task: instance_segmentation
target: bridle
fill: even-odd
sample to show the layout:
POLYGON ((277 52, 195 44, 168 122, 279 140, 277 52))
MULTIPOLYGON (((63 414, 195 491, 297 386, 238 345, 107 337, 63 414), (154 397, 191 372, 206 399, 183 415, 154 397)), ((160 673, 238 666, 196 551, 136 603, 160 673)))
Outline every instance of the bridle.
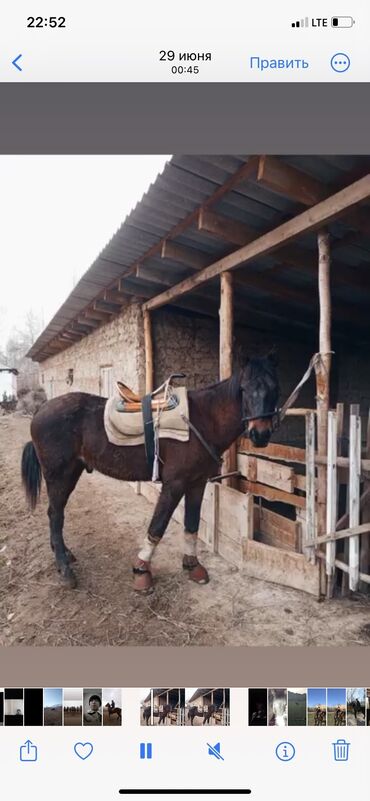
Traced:
MULTIPOLYGON (((327 355, 327 354, 314 353, 305 372, 301 379, 281 408, 276 407, 273 411, 252 416, 243 416, 241 421, 247 423, 259 419, 266 419, 271 418, 272 422, 272 430, 275 432, 283 420, 289 408, 292 407, 303 385, 306 383, 314 369, 316 369, 319 364, 323 365, 322 356, 327 355)), ((249 433, 246 427, 244 434, 248 437, 249 433)), ((329 354, 333 354, 332 350, 329 354)))
MULTIPOLYGON (((275 410, 252 416, 243 416, 241 421, 247 423, 262 419, 271 419, 272 423, 272 430, 276 431, 280 425, 281 421, 281 409, 275 406, 275 410)), ((246 427, 244 434, 249 435, 248 429, 246 427)))

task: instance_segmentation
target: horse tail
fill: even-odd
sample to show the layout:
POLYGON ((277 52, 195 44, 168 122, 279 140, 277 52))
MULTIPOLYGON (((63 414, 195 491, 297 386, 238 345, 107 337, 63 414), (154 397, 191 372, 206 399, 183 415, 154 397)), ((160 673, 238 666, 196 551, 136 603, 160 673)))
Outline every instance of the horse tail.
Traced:
POLYGON ((23 448, 21 464, 21 470, 22 482, 25 490, 26 496, 32 510, 34 510, 40 495, 42 475, 41 468, 33 442, 29 441, 23 448))

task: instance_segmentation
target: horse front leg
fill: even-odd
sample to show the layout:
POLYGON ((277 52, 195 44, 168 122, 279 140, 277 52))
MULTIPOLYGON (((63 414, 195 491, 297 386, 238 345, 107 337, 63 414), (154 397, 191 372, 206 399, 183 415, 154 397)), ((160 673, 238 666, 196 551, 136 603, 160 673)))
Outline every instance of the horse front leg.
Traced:
POLYGON ((201 507, 206 483, 204 480, 186 489, 185 494, 184 538, 183 570, 188 571, 188 578, 199 584, 205 584, 209 582, 209 576, 207 570, 199 561, 197 555, 198 533, 200 518, 201 507))
POLYGON ((155 551, 163 536, 173 513, 181 499, 184 493, 184 482, 176 480, 163 485, 162 490, 159 498, 142 547, 133 568, 134 578, 134 590, 148 593, 153 591, 153 582, 151 570, 151 561, 155 551))

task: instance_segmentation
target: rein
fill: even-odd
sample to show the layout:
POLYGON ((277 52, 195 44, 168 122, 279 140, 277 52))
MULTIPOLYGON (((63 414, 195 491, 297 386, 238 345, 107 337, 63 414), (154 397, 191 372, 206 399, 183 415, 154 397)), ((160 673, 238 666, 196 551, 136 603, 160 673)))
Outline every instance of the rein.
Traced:
POLYGON ((203 446, 214 460, 220 465, 223 463, 223 460, 212 446, 206 441, 202 435, 186 415, 182 414, 181 413, 181 417, 187 424, 191 430, 196 436, 203 446))

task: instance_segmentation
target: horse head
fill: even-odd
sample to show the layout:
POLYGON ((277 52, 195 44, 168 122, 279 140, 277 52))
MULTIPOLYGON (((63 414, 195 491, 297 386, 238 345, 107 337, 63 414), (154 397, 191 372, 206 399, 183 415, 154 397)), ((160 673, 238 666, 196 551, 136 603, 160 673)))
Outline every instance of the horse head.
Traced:
POLYGON ((247 422, 246 432, 256 447, 266 447, 278 421, 278 410, 277 405, 279 394, 279 384, 277 376, 277 357, 275 351, 271 351, 266 357, 251 358, 242 369, 240 375, 240 386, 242 394, 242 412, 243 422, 247 422))

